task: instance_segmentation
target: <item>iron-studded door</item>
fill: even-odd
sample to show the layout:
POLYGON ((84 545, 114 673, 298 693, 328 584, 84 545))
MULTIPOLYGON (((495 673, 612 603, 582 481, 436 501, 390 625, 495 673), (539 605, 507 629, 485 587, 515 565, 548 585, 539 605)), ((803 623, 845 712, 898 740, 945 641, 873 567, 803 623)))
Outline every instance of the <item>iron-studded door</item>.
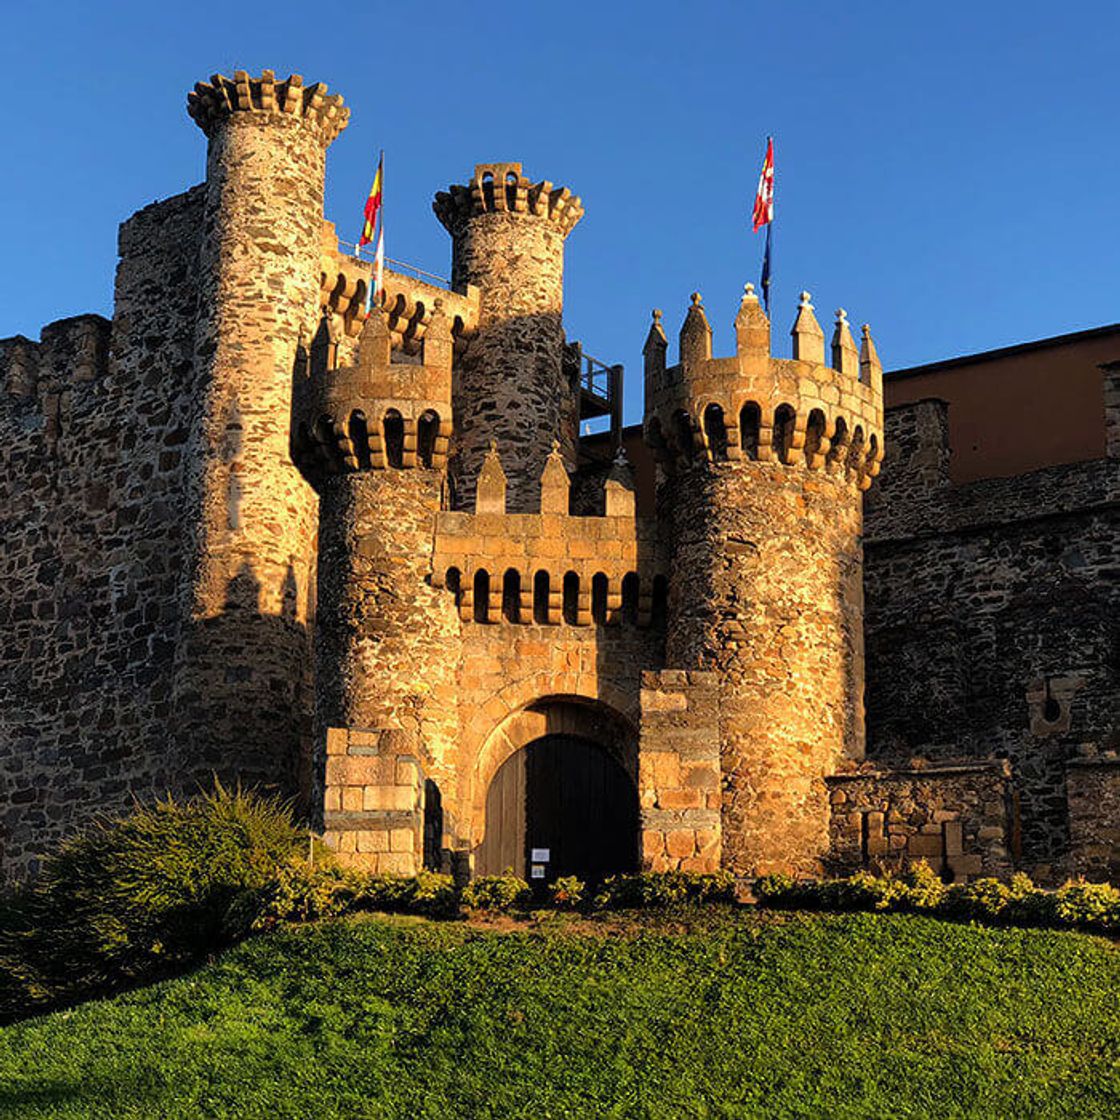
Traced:
POLYGON ((638 810, 635 785, 618 761, 601 745, 575 737, 554 734, 535 741, 509 758, 497 772, 488 791, 485 837, 476 854, 476 874, 497 874, 509 868, 528 880, 532 876, 532 851, 547 851, 548 859, 536 861, 546 869, 546 880, 569 874, 590 881, 637 868, 638 810))

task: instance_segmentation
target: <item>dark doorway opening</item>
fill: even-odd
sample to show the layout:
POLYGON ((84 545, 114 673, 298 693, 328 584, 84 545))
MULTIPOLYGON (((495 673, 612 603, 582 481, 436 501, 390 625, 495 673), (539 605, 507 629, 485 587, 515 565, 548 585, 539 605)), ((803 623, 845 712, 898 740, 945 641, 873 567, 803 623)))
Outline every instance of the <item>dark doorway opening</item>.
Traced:
POLYGON ((510 868, 535 886, 565 875, 575 875, 587 882, 599 881, 609 875, 636 870, 638 851, 638 801, 633 781, 614 755, 595 742, 570 735, 548 735, 531 743, 507 759, 495 774, 487 795, 485 835, 476 852, 475 874, 499 874, 510 868), (533 866, 544 868, 543 876, 533 877, 533 866))

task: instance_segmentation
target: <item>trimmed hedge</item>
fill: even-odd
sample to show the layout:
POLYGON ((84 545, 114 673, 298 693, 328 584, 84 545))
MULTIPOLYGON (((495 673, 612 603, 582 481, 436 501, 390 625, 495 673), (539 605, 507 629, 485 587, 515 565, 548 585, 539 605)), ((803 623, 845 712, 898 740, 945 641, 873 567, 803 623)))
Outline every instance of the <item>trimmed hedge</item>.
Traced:
POLYGON ((1072 880, 1053 892, 1036 887, 1025 874, 1014 875, 1009 885, 993 878, 979 878, 965 884, 945 885, 923 860, 901 876, 876 876, 863 872, 838 880, 797 880, 781 875, 762 876, 754 884, 755 897, 761 907, 808 910, 918 912, 951 919, 1027 927, 1072 928, 1105 933, 1120 932, 1120 889, 1107 884, 1072 880))

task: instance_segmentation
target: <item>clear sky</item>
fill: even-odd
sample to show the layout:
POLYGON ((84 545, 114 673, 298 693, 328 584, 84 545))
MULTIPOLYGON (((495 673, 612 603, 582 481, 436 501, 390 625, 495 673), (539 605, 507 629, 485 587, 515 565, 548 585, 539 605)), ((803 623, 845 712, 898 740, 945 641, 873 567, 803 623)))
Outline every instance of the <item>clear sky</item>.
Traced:
POLYGON ((702 291, 719 353, 733 352, 731 322, 744 281, 757 279, 763 236, 750 233, 749 216, 767 132, 776 136, 775 351, 785 355, 799 290, 809 288, 826 333, 840 305, 855 324, 870 320, 886 367, 896 368, 1120 320, 1120 155, 1119 4, 1100 2, 770 3, 647 0, 643 3, 300 2, 196 4, 60 2, 5 6, 0 54, 7 89, 0 224, 6 264, 0 275, 0 335, 36 335, 43 322, 88 311, 110 315, 116 228, 133 210, 202 180, 206 141, 185 112, 185 92, 215 71, 272 69, 327 82, 352 108, 351 125, 329 151, 326 210, 343 236, 355 237, 379 147, 386 150, 387 253, 443 276, 448 272, 450 242, 430 211, 432 193, 467 177, 476 161, 521 160, 527 175, 568 186, 584 199, 587 215, 568 240, 565 328, 594 355, 628 367, 627 420, 640 415, 640 351, 654 305, 675 335, 693 289, 702 291))

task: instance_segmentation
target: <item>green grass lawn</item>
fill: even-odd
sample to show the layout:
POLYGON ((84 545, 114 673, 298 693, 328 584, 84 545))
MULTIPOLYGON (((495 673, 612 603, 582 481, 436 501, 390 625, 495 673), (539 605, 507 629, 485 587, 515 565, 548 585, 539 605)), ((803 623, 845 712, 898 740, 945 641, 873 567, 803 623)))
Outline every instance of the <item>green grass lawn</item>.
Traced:
POLYGON ((512 932, 414 919, 356 918, 252 939, 190 976, 0 1029, 0 1117, 310 1118, 661 1117, 1115 1117, 1120 1115, 1120 954, 1106 941, 1074 933, 983 929, 909 916, 758 916, 747 914, 682 924, 653 919, 570 924, 558 919, 512 932))

